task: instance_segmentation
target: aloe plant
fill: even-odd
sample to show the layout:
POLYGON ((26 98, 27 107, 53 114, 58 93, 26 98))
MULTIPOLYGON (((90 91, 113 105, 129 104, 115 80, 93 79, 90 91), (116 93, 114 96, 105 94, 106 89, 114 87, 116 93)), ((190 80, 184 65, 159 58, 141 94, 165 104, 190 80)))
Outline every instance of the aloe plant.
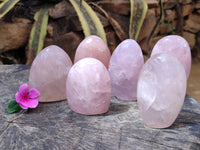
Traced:
POLYGON ((20 0, 4 0, 0 5, 0 19, 14 7, 20 0))
POLYGON ((35 23, 33 25, 31 32, 29 45, 29 49, 30 49, 36 52, 37 55, 43 47, 43 42, 46 35, 48 22, 49 15, 48 14, 48 10, 49 6, 48 5, 44 5, 39 11, 35 13, 34 17, 35 23))
POLYGON ((135 39, 137 41, 140 31, 141 28, 145 18, 148 7, 146 1, 144 0, 130 0, 130 7, 131 5, 130 12, 130 16, 129 33, 129 38, 135 39))
MULTIPOLYGON (((83 0, 69 0, 72 5, 77 13, 78 16, 82 26, 85 37, 89 36, 90 35, 97 35, 100 37, 107 43, 106 35, 102 24, 96 14, 88 4, 83 0)), ((35 56, 42 50, 44 41, 46 35, 49 15, 48 14, 48 9, 50 5, 44 4, 39 11, 35 13, 34 18, 35 21, 32 28, 30 36, 28 48, 29 50, 28 60, 27 63, 30 64, 35 56)), ((131 12, 130 15, 129 34, 129 38, 133 38, 133 39, 137 40, 147 11, 147 4, 145 0, 130 0, 131 7, 130 8, 131 12)), ((0 0, 0 19, 16 5, 20 0, 0 0)), ((101 10, 109 20, 120 39, 123 40, 126 36, 119 24, 103 10, 104 11, 101 10)), ((48 3, 54 3, 59 1, 61 0, 49 0, 48 3)), ((23 5, 23 3, 25 1, 21 1, 23 5)))
POLYGON ((163 4, 162 0, 159 0, 160 11, 160 15, 158 20, 156 24, 150 34, 147 42, 148 48, 149 51, 150 47, 149 45, 152 37, 155 31, 158 27, 161 22, 162 22, 164 15, 164 11, 163 4))
POLYGON ((95 13, 89 5, 83 0, 82 1, 78 0, 69 0, 75 9, 76 11, 82 26, 83 30, 84 33, 86 37, 93 34, 96 35, 100 36, 107 44, 106 35, 103 26, 99 19, 95 13))
POLYGON ((115 31, 116 34, 121 41, 125 40, 127 37, 127 36, 122 28, 118 22, 113 18, 102 8, 96 4, 92 2, 89 4, 92 4, 94 6, 105 15, 108 20, 112 26, 115 31))

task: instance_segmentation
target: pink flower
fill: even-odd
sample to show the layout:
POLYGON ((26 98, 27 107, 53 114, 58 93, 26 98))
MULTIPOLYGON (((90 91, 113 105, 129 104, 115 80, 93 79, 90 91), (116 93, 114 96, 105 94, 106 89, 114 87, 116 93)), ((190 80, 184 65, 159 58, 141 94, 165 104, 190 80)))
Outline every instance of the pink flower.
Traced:
POLYGON ((19 104, 22 109, 35 108, 37 107, 38 103, 39 103, 37 99, 40 95, 40 92, 36 89, 34 88, 30 89, 30 92, 29 90, 29 86, 26 84, 22 84, 19 88, 19 92, 18 92, 15 94, 16 102, 19 103, 19 104))

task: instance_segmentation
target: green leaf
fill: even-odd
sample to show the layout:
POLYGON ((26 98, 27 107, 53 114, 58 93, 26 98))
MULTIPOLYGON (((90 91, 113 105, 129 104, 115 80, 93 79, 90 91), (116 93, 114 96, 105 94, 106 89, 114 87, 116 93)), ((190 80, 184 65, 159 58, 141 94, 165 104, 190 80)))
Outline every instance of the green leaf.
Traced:
POLYGON ((21 111, 19 110, 23 110, 22 109, 18 103, 17 104, 16 100, 13 100, 9 102, 7 108, 8 113, 11 113, 9 114, 16 112, 21 111))
POLYGON ((82 26, 85 36, 86 37, 90 35, 97 35, 103 39, 105 43, 107 43, 106 36, 103 26, 96 14, 88 4, 83 0, 82 1, 78 0, 69 0, 73 6, 75 10, 76 11, 82 26))
POLYGON ((127 40, 127 37, 125 33, 119 23, 113 18, 102 8, 98 5, 96 3, 90 2, 90 4, 92 4, 94 6, 105 15, 108 20, 112 26, 115 31, 116 34, 121 41, 125 40, 126 38, 127 40))
POLYGON ((31 62, 33 58, 32 57, 37 55, 42 49, 43 47, 44 41, 47 31, 48 19, 49 17, 48 12, 48 8, 52 7, 51 6, 46 4, 37 12, 36 12, 34 16, 35 22, 32 28, 29 41, 29 54, 31 55, 28 55, 28 62, 31 62))
POLYGON ((0 5, 0 19, 14 7, 17 2, 19 2, 19 0, 4 0, 0 5))
POLYGON ((166 23, 164 21, 160 21, 160 24, 165 25, 166 23))
POLYGON ((169 24, 168 27, 168 29, 173 29, 173 25, 169 24))
POLYGON ((164 11, 163 4, 162 0, 159 0, 160 11, 160 15, 158 20, 156 24, 151 32, 147 42, 148 48, 149 51, 150 49, 150 45, 151 41, 150 43, 151 39, 151 38, 158 27, 160 23, 161 24, 165 25, 166 24, 163 20, 164 16, 164 11))
POLYGON ((28 111, 28 109, 23 109, 23 111, 24 113, 28 111))
POLYGON ((148 10, 147 2, 144 0, 130 0, 130 7, 131 5, 130 12, 130 16, 129 33, 129 38, 135 39, 137 41, 140 31, 141 28, 145 18, 147 10, 148 10))

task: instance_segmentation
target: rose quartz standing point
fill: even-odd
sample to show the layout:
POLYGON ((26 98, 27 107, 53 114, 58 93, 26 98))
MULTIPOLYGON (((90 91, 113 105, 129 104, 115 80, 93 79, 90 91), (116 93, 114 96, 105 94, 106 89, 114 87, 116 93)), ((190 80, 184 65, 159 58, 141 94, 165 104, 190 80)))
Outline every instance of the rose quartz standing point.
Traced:
POLYGON ((70 69, 66 83, 67 88, 66 89, 68 103, 71 109, 77 113, 87 115, 92 115, 101 114, 107 112, 109 108, 111 97, 111 87, 109 74, 106 68, 99 60, 92 58, 84 58, 75 63, 71 69, 70 69))
POLYGON ((33 61, 30 71, 29 79, 29 83, 30 87, 38 89, 40 92, 40 96, 38 100, 41 102, 49 102, 58 101, 66 99, 66 84, 65 84, 68 73, 72 65, 71 59, 69 57, 66 52, 59 47, 54 45, 51 45, 42 50, 33 61))
POLYGON ((181 109, 183 104, 186 91, 186 85, 187 80, 184 68, 180 61, 174 56, 166 53, 162 53, 153 56, 145 63, 141 71, 139 78, 137 90, 137 100, 141 116, 143 120, 146 125, 152 128, 166 128, 172 125, 179 113, 181 109))
POLYGON ((127 39, 120 43, 114 51, 111 57, 109 67, 109 72, 111 80, 112 93, 118 98, 122 100, 136 100, 137 96, 137 84, 140 71, 144 63, 144 61, 142 51, 140 47, 137 42, 131 39, 127 39))
POLYGON ((75 57, 74 59, 74 63, 75 63, 81 59, 83 58, 90 57, 95 58, 102 62, 106 67, 107 68, 108 68, 109 62, 111 55, 110 51, 105 42, 99 37, 95 35, 90 35, 81 42, 78 47, 76 51, 75 57))
POLYGON ((176 35, 170 35, 162 38, 156 43, 152 51, 151 57, 152 56, 153 56, 160 53, 168 53, 173 55, 176 56, 183 65, 184 66, 187 78, 189 77, 191 66, 191 51, 188 43, 183 37, 176 35))

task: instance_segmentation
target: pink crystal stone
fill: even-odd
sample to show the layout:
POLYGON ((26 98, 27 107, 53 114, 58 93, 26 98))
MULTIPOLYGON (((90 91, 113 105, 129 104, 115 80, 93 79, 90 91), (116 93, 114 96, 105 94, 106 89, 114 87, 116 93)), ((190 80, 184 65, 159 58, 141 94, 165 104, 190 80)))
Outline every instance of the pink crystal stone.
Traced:
POLYGON ((30 71, 29 79, 29 83, 30 87, 38 89, 40 92, 39 102, 49 102, 62 100, 66 99, 66 84, 65 84, 68 73, 72 65, 71 59, 69 57, 66 52, 59 47, 54 45, 51 45, 42 50, 37 56, 33 62, 30 71))
POLYGON ((137 100, 140 112, 143 120, 146 125, 153 128, 166 128, 172 125, 179 113, 181 109, 183 104, 186 91, 186 84, 187 80, 184 68, 180 61, 174 56, 166 53, 162 53, 153 56, 145 63, 141 71, 139 78, 137 90, 137 100))
POLYGON ((144 63, 144 61, 142 51, 140 47, 137 42, 131 39, 128 39, 120 43, 114 51, 111 57, 109 67, 109 72, 111 80, 112 93, 118 98, 122 100, 136 100, 137 94, 137 84, 140 71, 144 63))
POLYGON ((91 35, 84 39, 79 45, 76 51, 74 62, 75 63, 81 59, 83 58, 90 57, 95 58, 99 60, 108 68, 109 62, 111 55, 110 51, 105 42, 99 37, 95 35, 91 35))
POLYGON ((109 74, 106 68, 99 60, 92 58, 84 58, 79 61, 75 64, 73 66, 70 70, 68 75, 67 82, 66 81, 67 88, 66 90, 68 103, 71 109, 77 113, 87 115, 92 115, 101 114, 107 112, 109 108, 111 97, 111 90, 110 79, 109 74))
POLYGON ((152 51, 152 52, 151 56, 155 56, 153 55, 165 52, 163 53, 168 53, 173 55, 176 56, 183 65, 184 66, 187 78, 189 77, 191 66, 191 53, 190 48, 188 43, 183 37, 176 35, 170 35, 165 37, 164 37, 157 42, 152 51))

